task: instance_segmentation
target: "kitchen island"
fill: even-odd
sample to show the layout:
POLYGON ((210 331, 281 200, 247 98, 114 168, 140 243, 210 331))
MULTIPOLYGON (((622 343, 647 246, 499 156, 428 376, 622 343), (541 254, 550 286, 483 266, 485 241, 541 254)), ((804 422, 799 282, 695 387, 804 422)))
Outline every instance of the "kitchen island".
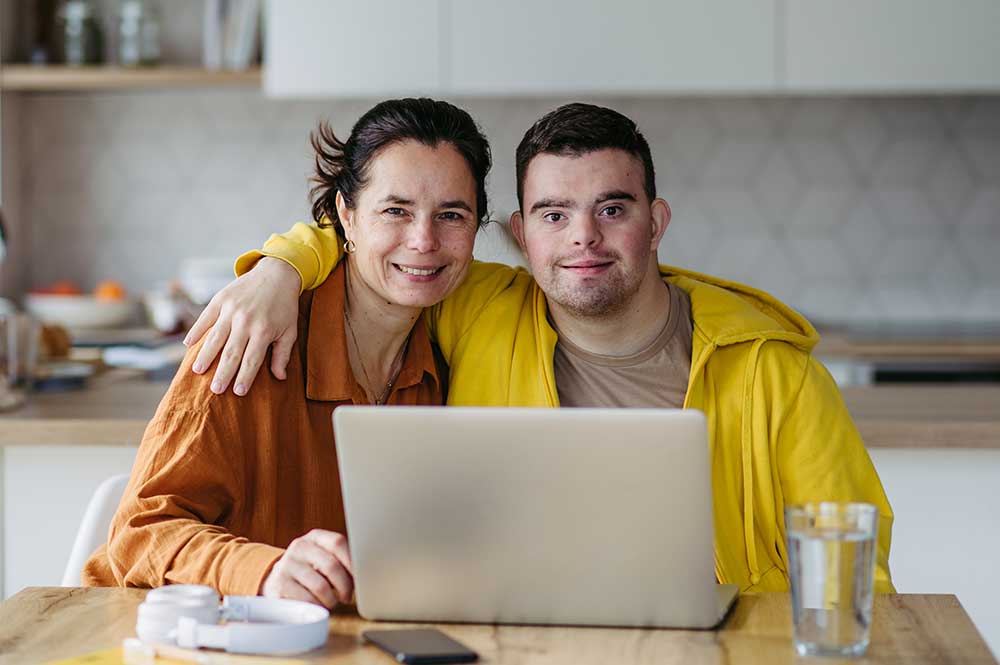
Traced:
MULTIPOLYGON (((870 386, 851 386, 842 389, 844 400, 867 446, 873 448, 1000 448, 1000 384, 885 384, 870 386)), ((85 390, 35 394, 18 410, 0 415, 0 446, 50 445, 91 446, 137 446, 147 423, 170 383, 163 381, 145 381, 138 373, 118 370, 96 377, 85 390)))
MULTIPOLYGON (((900 385, 848 386, 841 391, 880 475, 896 515, 890 564, 897 590, 908 593, 956 593, 992 648, 1000 653, 1000 610, 990 591, 1000 587, 1000 571, 995 566, 993 553, 1000 550, 1000 511, 996 511, 996 488, 1000 474, 1000 386, 994 384, 900 385)), ((84 391, 32 395, 21 410, 0 415, 0 516, 3 520, 2 597, 8 597, 24 587, 58 584, 87 501, 100 481, 116 473, 128 473, 146 425, 169 383, 147 382, 133 373, 112 372, 95 378, 84 391)))

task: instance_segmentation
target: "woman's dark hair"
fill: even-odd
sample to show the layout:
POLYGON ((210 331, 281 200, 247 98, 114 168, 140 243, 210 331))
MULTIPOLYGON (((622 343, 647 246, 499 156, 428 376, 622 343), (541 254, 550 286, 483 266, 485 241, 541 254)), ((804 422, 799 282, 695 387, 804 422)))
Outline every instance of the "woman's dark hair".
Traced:
POLYGON ((315 172, 311 180, 315 185, 310 191, 313 219, 322 226, 333 226, 343 236, 343 228, 336 209, 336 193, 340 191, 348 207, 354 209, 359 192, 367 185, 369 164, 382 148, 406 140, 414 140, 433 148, 443 142, 450 144, 464 157, 476 182, 476 211, 480 227, 488 220, 488 204, 485 181, 492 164, 489 143, 467 112, 449 103, 425 98, 407 98, 383 101, 367 111, 355 124, 346 142, 340 142, 327 122, 322 122, 309 139, 316 153, 315 172))
POLYGON ((544 153, 577 157, 601 149, 619 149, 631 154, 641 162, 644 172, 644 189, 650 201, 656 198, 655 171, 648 143, 634 121, 612 109, 583 103, 571 103, 560 107, 542 117, 526 132, 516 150, 516 168, 517 194, 519 206, 523 207, 523 185, 529 163, 536 155, 544 153))

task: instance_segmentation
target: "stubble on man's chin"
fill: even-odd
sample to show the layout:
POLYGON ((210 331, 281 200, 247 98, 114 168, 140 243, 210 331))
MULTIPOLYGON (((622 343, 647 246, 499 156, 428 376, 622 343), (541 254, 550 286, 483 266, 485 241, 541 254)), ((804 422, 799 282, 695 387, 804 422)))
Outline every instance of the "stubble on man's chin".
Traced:
POLYGON ((614 319, 623 313, 631 299, 639 288, 629 289, 622 275, 617 275, 612 279, 590 286, 574 286, 566 282, 554 279, 543 289, 549 301, 557 303, 567 313, 577 319, 614 319))

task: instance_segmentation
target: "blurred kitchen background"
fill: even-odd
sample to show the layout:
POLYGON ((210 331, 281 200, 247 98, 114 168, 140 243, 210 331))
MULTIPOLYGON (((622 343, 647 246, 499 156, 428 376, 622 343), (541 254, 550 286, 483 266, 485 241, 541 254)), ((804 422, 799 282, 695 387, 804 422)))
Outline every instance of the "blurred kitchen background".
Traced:
MULTIPOLYGON (((808 10, 850 13, 867 3, 712 2, 706 10, 693 3, 634 3, 665 19, 649 25, 589 26, 562 22, 553 35, 537 35, 541 55, 577 65, 571 74, 505 52, 521 46, 509 40, 507 3, 384 3, 344 12, 336 1, 276 10, 269 47, 279 58, 270 96, 255 79, 198 86, 149 83, 78 83, 67 77, 64 89, 34 89, 31 82, 3 89, 3 202, 12 244, 0 287, 10 297, 66 279, 88 291, 105 279, 116 279, 135 295, 177 276, 183 259, 195 256, 230 258, 308 216, 306 179, 312 166, 307 134, 323 118, 344 134, 373 101, 395 94, 417 93, 454 99, 473 114, 491 139, 496 160, 489 188, 495 218, 504 221, 515 206, 513 152, 531 122, 564 101, 581 98, 611 105, 637 120, 653 148, 660 192, 672 206, 675 218, 661 246, 661 260, 747 282, 766 289, 820 322, 1000 324, 1000 99, 992 94, 1000 83, 1000 54, 994 29, 988 70, 971 75, 925 65, 947 58, 960 45, 945 41, 933 13, 969 13, 962 30, 1000 19, 994 2, 980 2, 958 9, 931 3, 899 2, 899 7, 935 29, 934 47, 920 41, 898 62, 884 40, 855 47, 837 35, 839 25, 823 25, 825 36, 807 42, 788 34, 797 24, 818 20, 808 10), (521 79, 502 72, 459 83, 459 60, 534 68, 521 79), (470 35, 440 36, 438 4, 469 20, 470 35), (291 22, 317 5, 325 5, 315 52, 311 33, 291 22), (776 63, 775 7, 785 9, 786 63, 776 63), (681 40, 683 48, 624 46, 618 42, 638 29, 637 39, 681 40), (351 15, 379 31, 352 37, 351 15), (397 22, 377 15, 396 5, 412 16, 397 22), (450 40, 452 63, 438 63, 437 43, 450 40), (666 19, 676 10, 692 15, 687 29, 666 19), (411 83, 397 61, 404 57, 423 82, 411 83), (652 56, 675 57, 663 75, 652 56), (590 61, 608 59, 614 62, 589 74, 590 61), (411 33, 429 21, 426 41, 411 33), (337 75, 346 70, 345 93, 338 92, 337 75), (973 6, 992 14, 977 21, 973 6), (872 62, 850 50, 867 50, 872 62), (738 45, 761 52, 740 54, 738 45), (464 88, 483 94, 451 94, 464 88)), ((162 64, 192 66, 202 64, 203 0, 142 2, 158 11, 162 64)), ((4 62, 30 55, 21 26, 32 3, 5 2, 4 62)), ((499 228, 482 236, 477 258, 518 261, 499 228)), ((110 61, 119 2, 89 2, 101 20, 110 61)), ((574 3, 600 15, 601 3, 574 3)))
MULTIPOLYGON (((496 223, 481 233, 475 252, 479 259, 522 262, 502 224, 515 206, 514 148, 531 122, 563 102, 583 99, 611 106, 637 120, 653 149, 659 191, 675 215, 661 246, 660 261, 735 279, 765 289, 803 312, 825 332, 819 353, 841 383, 898 512, 896 550, 925 556, 894 559, 900 590, 956 592, 998 650, 1000 609, 975 595, 990 552, 1000 548, 997 514, 974 511, 996 500, 966 493, 997 484, 1000 462, 1000 319, 1000 3, 990 0, 945 3, 928 0, 729 0, 489 2, 478 0, 264 1, 183 0, 1 1, 2 204, 8 249, 0 271, 0 294, 21 305, 31 291, 103 289, 100 301, 135 304, 119 333, 71 330, 73 342, 133 341, 137 349, 164 349, 138 302, 175 297, 177 282, 200 302, 228 278, 233 258, 296 221, 308 221, 309 132, 324 118, 345 135, 359 115, 381 98, 416 94, 450 99, 473 113, 492 142, 495 165, 488 185, 496 223), (945 536, 958 511, 967 517, 959 524, 993 533, 991 547, 968 547, 966 528, 945 536), (103 62, 78 67, 58 63, 69 53, 103 62), (870 383, 903 382, 900 392, 871 392, 870 383), (67 24, 76 20, 81 34, 68 49, 67 24), (951 495, 951 508, 921 502, 951 495), (85 40, 97 29, 104 37, 99 46, 85 40), (919 392, 927 380, 947 391, 919 392)), ((23 513, 6 517, 6 595, 36 581, 37 549, 15 551, 11 534, 39 517, 23 513)), ((134 428, 93 434, 92 446, 133 446, 144 419, 127 412, 120 397, 105 396, 92 402, 134 428)), ((42 419, 47 404, 67 418, 87 416, 83 403, 40 393, 22 407, 42 419)), ((165 384, 130 391, 136 412, 150 412, 165 384)), ((128 465, 134 447, 94 464, 93 479, 128 465)), ((6 499, 37 482, 24 470, 7 473, 6 499)), ((33 447, 24 465, 52 472, 33 447)), ((94 485, 69 476, 86 499, 94 485)), ((8 469, 18 440, 6 439, 8 469)), ((78 515, 64 518, 71 542, 78 515)), ((102 386, 88 374, 78 385, 102 386)), ((166 352, 166 376, 177 359, 166 352)))

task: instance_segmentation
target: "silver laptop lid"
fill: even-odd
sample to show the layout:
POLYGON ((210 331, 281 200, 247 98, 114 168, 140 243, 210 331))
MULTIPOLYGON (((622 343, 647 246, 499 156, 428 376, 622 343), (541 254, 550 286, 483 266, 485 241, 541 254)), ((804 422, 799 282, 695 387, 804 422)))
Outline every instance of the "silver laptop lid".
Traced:
POLYGON ((712 500, 705 417, 699 411, 646 409, 547 409, 428 407, 341 407, 334 411, 334 426, 359 610, 368 619, 581 625, 709 627, 721 618, 714 573, 712 500))

